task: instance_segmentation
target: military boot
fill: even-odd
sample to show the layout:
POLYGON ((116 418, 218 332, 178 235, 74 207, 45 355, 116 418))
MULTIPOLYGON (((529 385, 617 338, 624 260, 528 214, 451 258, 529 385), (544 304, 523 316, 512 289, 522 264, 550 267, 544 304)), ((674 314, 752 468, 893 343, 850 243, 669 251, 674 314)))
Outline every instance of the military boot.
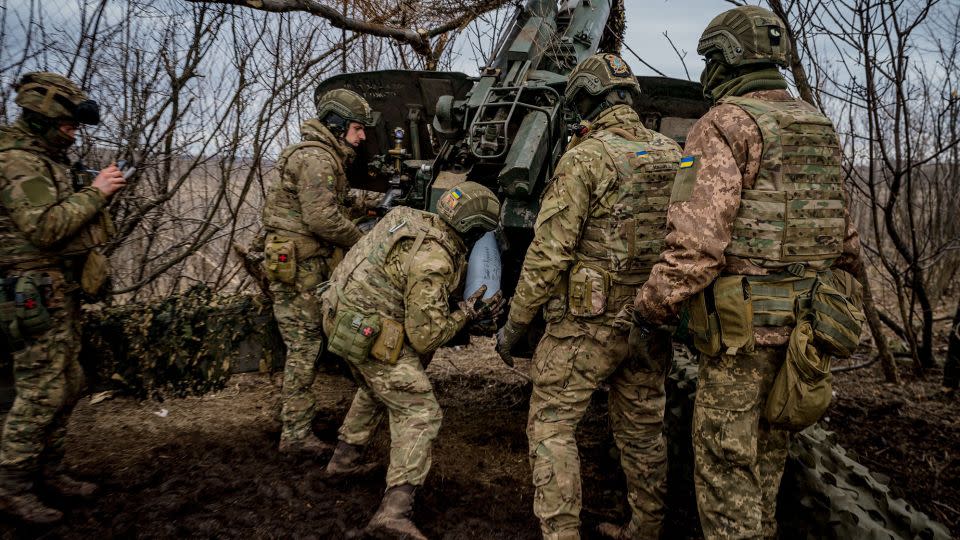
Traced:
POLYGON ((333 449, 333 445, 319 440, 316 436, 311 433, 300 439, 293 439, 281 436, 279 447, 280 453, 293 455, 294 454, 311 454, 318 455, 329 450, 333 449))
POLYGON ((93 495, 98 489, 98 485, 94 483, 78 480, 65 473, 55 473, 44 476, 44 484, 58 493, 62 496, 67 497, 87 498, 93 495))
POLYGON ((63 516, 62 512, 47 506, 33 493, 29 491, 13 492, 0 488, 0 511, 16 517, 25 522, 36 524, 50 524, 60 521, 63 516))
POLYGON ((334 478, 349 476, 362 476, 370 473, 378 468, 378 464, 370 462, 366 463, 361 462, 363 450, 362 446, 350 444, 340 440, 335 450, 325 468, 324 473, 327 477, 334 478))
POLYGON ((659 538, 659 532, 652 534, 643 534, 639 531, 632 529, 627 525, 618 525, 608 522, 603 522, 598 525, 596 530, 601 537, 616 540, 629 540, 652 539, 659 538))
POLYGON ((364 530, 365 535, 377 538, 419 540, 428 540, 410 519, 414 501, 415 486, 408 484, 403 485, 388 488, 377 511, 364 530))

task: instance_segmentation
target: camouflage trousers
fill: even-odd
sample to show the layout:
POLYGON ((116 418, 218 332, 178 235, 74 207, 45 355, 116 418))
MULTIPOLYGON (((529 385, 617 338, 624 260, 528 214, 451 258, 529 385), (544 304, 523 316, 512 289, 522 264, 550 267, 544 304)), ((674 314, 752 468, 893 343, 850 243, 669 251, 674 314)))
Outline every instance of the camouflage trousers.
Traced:
POLYGON ((271 282, 270 289, 274 297, 273 311, 287 350, 283 381, 281 418, 283 426, 281 438, 293 440, 301 439, 311 433, 311 424, 316 412, 316 398, 312 389, 316 376, 316 360, 324 344, 319 297, 316 291, 318 285, 327 279, 329 274, 326 263, 320 257, 298 262, 296 278, 294 283, 271 282))
POLYGON ((383 418, 384 412, 388 415, 391 441, 390 460, 386 480, 387 488, 407 484, 422 486, 432 464, 432 443, 439 431, 442 419, 442 413, 425 370, 430 358, 424 360, 407 344, 395 366, 372 359, 360 363, 348 362, 360 386, 339 431, 339 440, 354 445, 366 445, 383 418))
POLYGON ((27 338, 25 347, 13 353, 13 371, 16 394, 14 402, 6 417, 0 442, 0 489, 18 491, 30 489, 38 473, 43 469, 55 469, 60 466, 65 452, 65 440, 69 416, 80 396, 84 385, 84 375, 78 359, 81 344, 79 304, 76 299, 68 296, 64 308, 51 310, 51 327, 41 335, 27 338))
POLYGON ((699 384, 695 403, 693 423, 693 439, 695 459, 695 489, 702 528, 706 538, 777 538, 777 525, 775 517, 777 495, 787 456, 788 432, 771 428, 762 417, 762 409, 775 377, 785 359, 786 347, 757 347, 753 353, 740 352, 736 356, 700 357, 699 384))
POLYGON ((536 348, 531 369, 533 385, 527 429, 533 483, 535 488, 534 511, 540 521, 543 538, 579 538, 579 516, 582 504, 579 454, 574 433, 589 404, 592 395, 605 380, 609 385, 609 411, 614 436, 627 482, 627 500, 632 513, 626 530, 631 538, 658 538, 664 513, 663 505, 667 470, 665 442, 662 433, 665 398, 665 374, 672 357, 671 336, 660 331, 641 343, 628 344, 627 332, 608 326, 564 319, 560 322, 548 325, 546 334, 536 348))

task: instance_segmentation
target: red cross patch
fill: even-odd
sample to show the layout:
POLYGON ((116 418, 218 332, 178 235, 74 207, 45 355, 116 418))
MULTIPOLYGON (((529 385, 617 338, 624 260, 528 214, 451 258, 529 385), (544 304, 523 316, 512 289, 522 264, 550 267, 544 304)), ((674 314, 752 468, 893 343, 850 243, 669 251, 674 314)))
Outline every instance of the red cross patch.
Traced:
POLYGON ((368 326, 369 327, 364 327, 362 330, 362 334, 367 337, 371 336, 373 333, 373 328, 368 326))
POLYGON ((36 301, 32 298, 27 298, 24 303, 24 307, 27 309, 32 309, 36 307, 36 301))
POLYGON ((280 254, 278 257, 279 262, 283 263, 287 262, 288 258, 289 257, 285 254, 280 254))

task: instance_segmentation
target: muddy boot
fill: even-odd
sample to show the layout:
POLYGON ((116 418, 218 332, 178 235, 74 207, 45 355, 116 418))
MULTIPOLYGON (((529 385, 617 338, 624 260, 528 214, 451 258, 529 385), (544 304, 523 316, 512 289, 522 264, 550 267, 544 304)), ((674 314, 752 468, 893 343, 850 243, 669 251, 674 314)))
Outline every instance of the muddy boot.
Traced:
POLYGON ((379 539, 428 540, 410 519, 414 500, 415 486, 408 484, 388 488, 377 511, 364 530, 365 535, 379 539))
POLYGON ((60 521, 64 515, 60 511, 49 507, 39 500, 37 496, 30 491, 12 492, 0 489, 0 511, 16 517, 25 522, 36 524, 50 524, 60 521))
POLYGON ((54 473, 44 477, 44 484, 64 497, 89 498, 98 490, 98 485, 94 483, 78 480, 64 473, 54 473))
POLYGON ((324 475, 331 478, 337 478, 349 476, 362 476, 375 471, 378 467, 378 463, 365 463, 361 462, 363 447, 358 445, 353 445, 340 440, 331 458, 327 464, 324 471, 324 475))
POLYGON ((301 439, 290 439, 282 437, 279 446, 280 453, 292 455, 295 454, 310 454, 317 455, 333 449, 333 445, 322 441, 312 434, 309 434, 301 439))

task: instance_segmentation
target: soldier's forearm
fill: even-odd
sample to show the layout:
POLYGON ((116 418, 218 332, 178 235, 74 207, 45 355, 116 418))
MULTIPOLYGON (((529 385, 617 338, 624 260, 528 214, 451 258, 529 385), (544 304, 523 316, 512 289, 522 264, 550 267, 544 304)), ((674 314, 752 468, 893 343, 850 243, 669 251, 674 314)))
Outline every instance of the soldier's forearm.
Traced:
POLYGON ((98 189, 91 187, 87 187, 62 201, 49 207, 44 211, 36 216, 35 226, 29 236, 31 242, 38 247, 46 248, 65 240, 75 235, 97 215, 106 203, 106 199, 98 189))

